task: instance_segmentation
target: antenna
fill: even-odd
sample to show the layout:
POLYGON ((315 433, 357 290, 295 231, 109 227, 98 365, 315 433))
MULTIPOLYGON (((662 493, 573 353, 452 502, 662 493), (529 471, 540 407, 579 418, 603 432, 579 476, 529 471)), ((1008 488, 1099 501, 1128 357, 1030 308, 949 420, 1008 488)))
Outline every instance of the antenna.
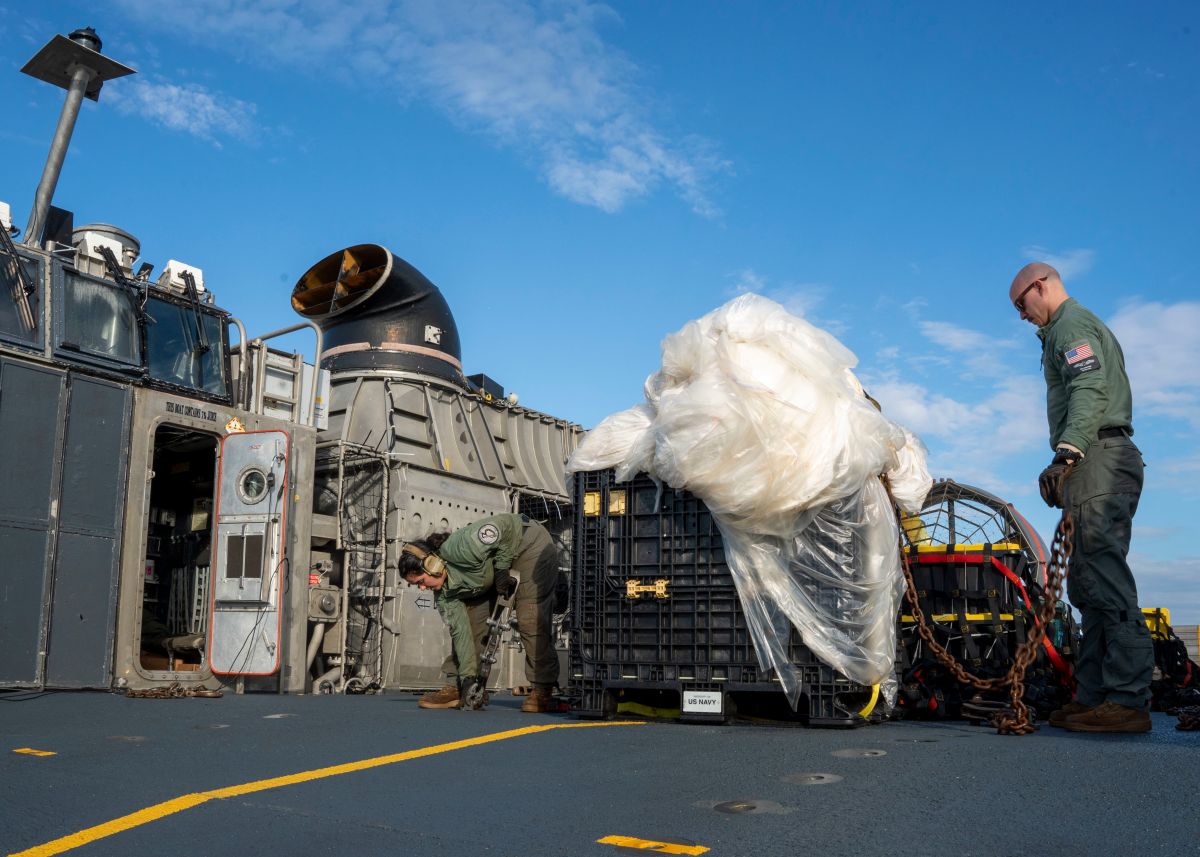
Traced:
POLYGON ((21 68, 23 73, 67 90, 67 94, 58 122, 44 169, 35 196, 33 208, 23 242, 27 246, 40 247, 47 215, 74 128, 83 96, 97 102, 104 81, 136 73, 135 70, 104 56, 100 52, 103 43, 91 27, 74 30, 68 38, 58 34, 21 68))

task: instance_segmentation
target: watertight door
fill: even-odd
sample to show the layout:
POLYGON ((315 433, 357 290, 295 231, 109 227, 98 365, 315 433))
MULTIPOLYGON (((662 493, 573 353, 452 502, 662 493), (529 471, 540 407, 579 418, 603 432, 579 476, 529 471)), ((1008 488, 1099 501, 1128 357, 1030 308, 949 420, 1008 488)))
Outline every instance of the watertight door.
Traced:
POLYGON ((285 432, 272 430, 228 435, 222 439, 218 471, 218 485, 215 515, 212 609, 207 650, 212 671, 219 674, 250 675, 271 675, 278 669, 281 614, 281 587, 286 570, 285 539, 289 437, 285 432))
POLYGON ((57 484, 61 479, 58 452, 61 447, 66 397, 63 372, 0 358, 0 687, 41 687, 45 680, 43 659, 50 616, 48 594, 53 591, 48 559, 53 556, 57 484))
POLYGON ((53 563, 53 588, 45 674, 46 686, 62 688, 105 688, 111 684, 117 597, 129 443, 130 388, 77 375, 70 378, 67 421, 61 455, 62 469, 55 557, 53 563))

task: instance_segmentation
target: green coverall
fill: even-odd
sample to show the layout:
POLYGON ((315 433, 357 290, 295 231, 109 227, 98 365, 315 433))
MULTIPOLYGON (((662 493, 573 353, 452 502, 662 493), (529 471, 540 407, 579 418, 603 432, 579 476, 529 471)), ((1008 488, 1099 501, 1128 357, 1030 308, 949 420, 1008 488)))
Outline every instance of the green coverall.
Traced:
POLYGON ((1081 613, 1083 637, 1076 664, 1077 702, 1092 707, 1107 701, 1139 710, 1148 709, 1154 660, 1152 640, 1138 604, 1135 580, 1126 559, 1130 545, 1131 529, 1143 485, 1143 459, 1132 439, 1132 398, 1120 345, 1106 325, 1072 298, 1068 298, 1037 333, 1043 344, 1042 363, 1046 384, 1051 448, 1067 442, 1085 454, 1075 466, 1066 486, 1066 500, 1074 516, 1076 529, 1068 581, 1069 600, 1081 613))
POLYGON ((447 582, 436 592, 435 605, 450 629, 453 650, 442 667, 449 684, 479 675, 479 653, 494 595, 494 580, 497 573, 511 569, 519 575, 520 580, 513 603, 525 653, 527 679, 532 684, 552 688, 557 683, 559 666, 552 640, 552 614, 558 570, 558 551, 544 526, 521 515, 506 513, 482 519, 455 531, 437 552, 447 565, 447 582))

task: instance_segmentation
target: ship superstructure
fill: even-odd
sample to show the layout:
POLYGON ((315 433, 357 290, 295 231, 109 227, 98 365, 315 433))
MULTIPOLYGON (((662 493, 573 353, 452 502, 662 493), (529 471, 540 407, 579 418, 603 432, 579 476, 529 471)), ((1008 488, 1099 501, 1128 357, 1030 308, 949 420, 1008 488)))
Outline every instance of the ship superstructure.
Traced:
MULTIPOLYGON (((218 305, 200 267, 171 259, 156 278, 133 233, 107 223, 74 226, 74 214, 51 204, 82 97, 98 98, 104 81, 134 72, 104 55, 96 32, 86 29, 53 39, 23 70, 68 92, 26 229, 13 226, 10 206, 0 203, 0 520, 0 686, 21 688, 216 687, 294 692, 332 692, 435 686, 449 639, 430 601, 395 579, 394 559, 404 541, 501 511, 522 510, 543 521, 565 542, 569 518, 561 468, 581 432, 578 426, 520 406, 486 376, 464 377, 453 315, 438 289, 408 264, 376 244, 347 248, 315 264, 294 288, 292 304, 304 321, 250 338, 239 320, 218 305), (315 334, 314 360, 273 348, 269 341, 304 328, 315 334)), ((495 682, 521 683, 519 671, 499 669, 495 682)))

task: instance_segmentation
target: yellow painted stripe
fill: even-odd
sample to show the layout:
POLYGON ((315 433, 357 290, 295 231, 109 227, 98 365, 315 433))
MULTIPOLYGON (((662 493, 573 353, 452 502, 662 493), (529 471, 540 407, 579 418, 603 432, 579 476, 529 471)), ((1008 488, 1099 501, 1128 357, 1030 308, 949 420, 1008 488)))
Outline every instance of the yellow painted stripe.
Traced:
POLYGON ((52 751, 39 750, 31 748, 20 748, 12 750, 15 753, 43 757, 56 755, 56 752, 52 751))
POLYGON ((700 855, 709 851, 707 847, 697 845, 692 846, 674 843, 646 840, 630 837, 613 835, 599 839, 596 843, 636 849, 642 849, 662 854, 685 855, 700 855))
POLYGON ((211 800, 228 798, 369 769, 551 730, 636 725, 645 725, 635 721, 625 722, 620 721, 608 723, 580 723, 536 725, 447 743, 243 784, 185 795, 23 851, 11 853, 8 857, 44 857, 55 855, 194 807, 211 800))
POLYGON ((114 820, 20 852, 15 852, 9 857, 24 857, 24 855, 56 855, 158 819, 170 814, 189 809, 211 799, 204 793, 195 793, 158 804, 114 820))
MULTIPOLYGON (((918 545, 918 553, 950 553, 983 551, 987 546, 981 542, 972 544, 965 544, 947 545, 943 544, 925 545, 918 545)), ((993 552, 998 551, 1016 551, 1022 549, 1019 543, 1004 542, 1006 543, 995 543, 990 546, 993 552)))
MULTIPOLYGON (((967 613, 965 618, 969 621, 992 621, 992 614, 990 613, 967 613)), ((933 621, 944 622, 953 622, 958 620, 958 614, 936 614, 931 617, 933 621)), ((909 623, 915 622, 914 616, 906 614, 901 615, 902 622, 909 623)), ((1014 618, 1013 614, 1001 613, 1000 619, 1010 621, 1014 618)))

